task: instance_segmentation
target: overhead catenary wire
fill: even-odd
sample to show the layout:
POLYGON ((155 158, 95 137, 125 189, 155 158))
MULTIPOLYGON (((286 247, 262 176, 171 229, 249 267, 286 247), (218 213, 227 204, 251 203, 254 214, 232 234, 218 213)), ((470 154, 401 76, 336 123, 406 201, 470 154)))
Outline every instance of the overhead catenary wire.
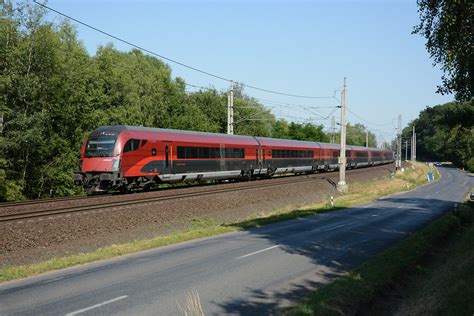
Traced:
POLYGON ((327 108, 327 109, 331 108, 335 108, 338 106, 320 106, 306 105, 291 103, 279 101, 270 100, 258 98, 253 98, 263 103, 267 103, 272 104, 284 106, 299 107, 304 108, 323 109, 327 108))
POLYGON ((160 58, 184 67, 201 73, 218 79, 230 82, 231 80, 226 78, 200 69, 183 63, 173 59, 167 57, 147 49, 143 47, 126 40, 107 32, 100 29, 89 24, 79 20, 71 16, 59 11, 44 4, 40 3, 35 0, 33 0, 34 3, 44 8, 73 21, 102 34, 112 38, 116 40, 143 51, 160 58))
POLYGON ((346 109, 346 110, 359 119, 370 125, 379 126, 384 126, 393 125, 393 118, 391 122, 387 123, 374 123, 367 120, 360 116, 354 112, 347 108, 346 109))
MULTIPOLYGON (((319 116, 316 118, 313 117, 309 118, 298 117, 299 120, 329 120, 330 116, 340 107, 335 105, 327 106, 317 106, 313 105, 309 106, 300 104, 291 103, 279 101, 263 99, 252 97, 248 98, 255 101, 267 109, 271 109, 276 110, 276 108, 287 108, 298 107, 310 113, 319 116), (329 114, 325 115, 316 112, 315 109, 333 109, 329 114)), ((189 83, 185 83, 185 85, 194 88, 202 90, 211 91, 216 91, 216 89, 211 87, 206 87, 189 83)), ((258 106, 234 106, 234 108, 253 108, 258 109, 258 106)), ((290 115, 281 114, 279 116, 288 117, 290 115)))
MULTIPOLYGON (((186 64, 175 59, 170 58, 133 43, 127 40, 112 34, 89 24, 71 16, 55 9, 45 4, 39 2, 35 0, 33 0, 34 3, 46 9, 66 18, 102 34, 128 45, 136 48, 149 54, 160 58, 183 67, 200 73, 214 78, 228 82, 232 82, 233 80, 220 75, 215 74, 193 66, 186 64)), ((282 92, 263 88, 241 82, 240 83, 241 85, 251 89, 258 90, 264 92, 280 95, 297 98, 316 99, 333 98, 333 96, 316 96, 302 95, 282 92)))

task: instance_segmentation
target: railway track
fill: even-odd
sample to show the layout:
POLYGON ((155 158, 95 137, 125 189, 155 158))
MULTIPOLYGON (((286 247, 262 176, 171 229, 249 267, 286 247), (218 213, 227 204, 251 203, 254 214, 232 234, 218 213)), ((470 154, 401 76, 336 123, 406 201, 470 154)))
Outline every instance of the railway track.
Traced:
POLYGON ((14 202, 8 202, 0 203, 0 208, 12 207, 28 205, 37 205, 39 204, 50 203, 68 201, 72 201, 86 199, 92 197, 90 196, 78 196, 74 197, 54 198, 49 198, 33 200, 14 202))
MULTIPOLYGON (((112 195, 116 195, 116 193, 100 193, 95 195, 89 195, 70 197, 48 198, 32 200, 13 202, 4 202, 0 203, 0 209, 4 208, 21 206, 30 205, 36 205, 48 203, 64 202, 80 200, 83 200, 91 198, 99 198, 108 196, 112 195)), ((164 188, 154 188, 149 191, 160 191, 181 189, 185 188, 194 187, 210 186, 215 184, 202 183, 200 184, 193 184, 189 186, 176 187, 164 188)), ((295 177, 295 175, 288 175, 281 177, 291 177, 295 177)), ((139 192, 140 194, 147 191, 139 192)))
MULTIPOLYGON (((48 198, 32 200, 13 202, 4 202, 0 203, 0 210, 3 208, 22 206, 29 205, 36 205, 48 203, 65 202, 71 201, 82 200, 93 198, 99 198, 108 196, 113 195, 118 195, 115 193, 100 193, 93 195, 89 195, 70 197, 48 198)), ((200 184, 193 184, 189 186, 176 187, 158 188, 154 188, 149 191, 160 191, 182 189, 192 187, 199 187, 217 185, 217 184, 202 183, 200 184)), ((274 179, 295 177, 297 175, 284 175, 286 176, 275 177, 274 179)), ((146 192, 147 191, 138 191, 138 194, 146 192)))
MULTIPOLYGON (((266 182, 262 181, 250 182, 246 186, 232 187, 221 187, 212 185, 210 190, 194 192, 181 192, 173 193, 177 190, 170 190, 171 194, 156 197, 147 197, 124 201, 110 202, 99 202, 82 206, 59 207, 51 209, 5 214, 0 214, 0 223, 5 223, 26 220, 31 220, 36 218, 47 217, 99 210, 104 210, 122 207, 139 205, 177 199, 203 196, 221 193, 242 191, 255 189, 272 187, 315 180, 326 180, 335 185, 334 181, 326 176, 334 173, 317 173, 312 175, 300 176, 289 176, 274 178, 266 182)), ((52 203, 62 201, 79 200, 91 198, 91 196, 79 196, 81 197, 47 199, 43 200, 19 202, 7 203, 0 204, 0 206, 34 205, 46 203, 52 203)), ((349 173, 354 173, 367 172, 367 168, 356 169, 348 170, 349 173)), ((379 166, 389 171, 388 166, 379 166)))
POLYGON ((306 176, 307 177, 300 176, 302 177, 293 177, 276 182, 269 181, 268 183, 263 183, 259 181, 242 187, 222 188, 218 188, 211 190, 196 192, 192 192, 172 194, 156 197, 150 197, 126 201, 103 203, 94 204, 85 206, 65 207, 46 210, 42 210, 12 214, 8 214, 0 215, 0 223, 28 220, 43 217, 47 217, 98 210, 112 209, 117 207, 132 206, 151 203, 186 198, 203 196, 229 192, 233 192, 264 188, 304 182, 320 179, 324 179, 324 177, 306 176))

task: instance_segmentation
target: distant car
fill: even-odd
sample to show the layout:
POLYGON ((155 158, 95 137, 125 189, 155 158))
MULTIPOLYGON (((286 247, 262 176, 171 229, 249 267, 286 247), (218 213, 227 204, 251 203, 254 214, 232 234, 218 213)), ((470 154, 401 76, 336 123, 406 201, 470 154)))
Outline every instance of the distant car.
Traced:
POLYGON ((470 200, 473 201, 474 201, 474 191, 472 192, 471 192, 470 196, 470 200))

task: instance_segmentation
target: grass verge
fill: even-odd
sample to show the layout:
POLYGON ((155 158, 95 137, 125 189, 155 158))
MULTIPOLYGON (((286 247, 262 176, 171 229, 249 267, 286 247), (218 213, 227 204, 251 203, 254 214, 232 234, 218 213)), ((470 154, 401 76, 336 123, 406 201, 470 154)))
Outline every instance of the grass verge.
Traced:
POLYGON ((379 255, 370 259, 356 269, 326 286, 316 291, 301 302, 287 311, 287 315, 352 315, 360 313, 360 309, 371 302, 406 274, 412 274, 424 269, 421 263, 435 248, 454 235, 458 234, 459 241, 444 267, 443 273, 432 274, 423 281, 416 297, 412 300, 411 309, 405 310, 400 314, 460 314, 474 310, 474 276, 471 271, 474 260, 474 252, 472 248, 474 241, 474 202, 467 202, 455 211, 442 217, 420 231, 379 255))
POLYGON ((195 239, 202 238, 233 231, 235 229, 218 225, 210 220, 195 220, 192 226, 188 231, 180 232, 165 236, 160 236, 152 239, 135 241, 124 244, 108 246, 89 253, 84 253, 58 258, 53 258, 49 260, 37 263, 7 267, 0 271, 0 282, 3 282, 27 277, 40 274, 46 272, 61 269, 95 261, 107 259, 123 255, 174 244, 195 239))
POLYGON ((82 253, 31 264, 5 267, 0 270, 0 282, 23 278, 51 271, 119 256, 187 241, 264 225, 291 219, 313 215, 324 212, 336 210, 373 201, 380 197, 397 192, 403 191, 426 183, 427 166, 423 164, 417 164, 413 167, 409 167, 402 173, 398 173, 390 180, 382 180, 361 184, 351 184, 349 193, 335 197, 333 203, 329 201, 311 205, 297 210, 288 209, 263 213, 258 216, 239 223, 227 224, 222 224, 210 219, 195 219, 189 229, 151 239, 134 241, 129 243, 108 246, 89 253, 82 253))

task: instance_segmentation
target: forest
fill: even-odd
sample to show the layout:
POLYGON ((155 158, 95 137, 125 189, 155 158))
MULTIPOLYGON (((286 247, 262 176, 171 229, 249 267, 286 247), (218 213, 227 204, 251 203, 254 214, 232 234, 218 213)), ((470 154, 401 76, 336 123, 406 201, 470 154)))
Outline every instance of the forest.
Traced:
POLYGON ((417 137, 417 160, 426 161, 446 161, 451 162, 456 166, 474 172, 474 105, 473 101, 467 101, 463 102, 452 102, 427 108, 420 112, 419 117, 410 123, 407 127, 403 129, 402 139, 411 139, 413 125, 415 126, 417 137))

